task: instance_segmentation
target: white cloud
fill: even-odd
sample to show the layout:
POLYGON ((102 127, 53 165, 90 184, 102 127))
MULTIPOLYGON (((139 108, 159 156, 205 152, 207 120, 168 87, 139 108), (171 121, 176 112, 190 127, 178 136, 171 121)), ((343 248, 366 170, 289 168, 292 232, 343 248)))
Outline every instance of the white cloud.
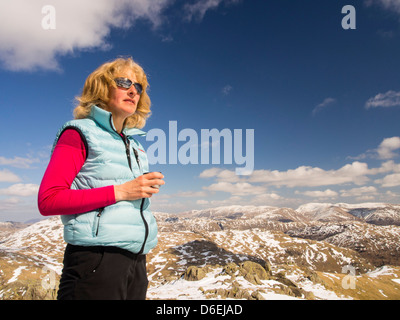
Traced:
POLYGON ((312 114, 314 115, 323 109, 335 102, 336 100, 332 98, 326 98, 323 102, 319 104, 313 109, 312 114))
POLYGON ((2 204, 6 206, 10 206, 19 204, 21 202, 20 198, 16 197, 10 197, 12 198, 8 198, 0 201, 0 204, 2 204))
POLYGON ((296 187, 312 187, 330 185, 338 185, 348 183, 363 184, 369 180, 367 175, 371 173, 367 164, 356 161, 350 164, 348 164, 337 170, 324 170, 317 167, 303 166, 285 171, 255 170, 249 179, 250 182, 259 182, 277 186, 286 186, 291 188, 296 187))
POLYGON ((172 0, 87 0, 83 1, 77 0, 52 0, 51 4, 55 10, 56 28, 47 30, 42 27, 42 20, 47 18, 42 12, 42 8, 50 3, 45 0, 13 0, 0 2, 0 60, 5 68, 12 70, 32 70, 38 68, 54 70, 59 69, 58 60, 59 56, 75 53, 77 51, 92 49, 106 49, 109 45, 107 38, 112 28, 128 28, 138 19, 146 19, 154 26, 159 26, 162 21, 162 11, 172 0))
POLYGON ((386 176, 382 179, 375 180, 376 183, 380 183, 382 187, 391 187, 400 186, 400 173, 395 173, 386 176))
POLYGON ((201 205, 208 205, 209 203, 209 201, 207 200, 198 200, 197 199, 196 204, 201 205))
MULTIPOLYGON (((33 71, 39 69, 57 71, 61 69, 59 62, 60 57, 90 50, 108 50, 111 46, 109 36, 112 29, 126 29, 132 27, 138 19, 147 20, 154 29, 159 28, 165 20, 164 11, 176 2, 172 0, 71 0, 34 0, 1 0, 0 5, 0 64, 4 68, 14 71, 33 71), (54 29, 43 27, 49 25, 49 21, 54 21, 54 29), (43 10, 46 6, 53 8, 53 12, 43 10)), ((190 21, 194 18, 200 21, 209 10, 218 8, 221 4, 228 5, 240 2, 242 0, 197 0, 193 3, 185 3, 181 9, 186 20, 190 21)), ((173 37, 163 35, 160 41, 167 42, 173 41, 173 37)))
POLYGON ((374 168, 370 170, 371 174, 381 174, 391 172, 400 172, 400 164, 395 163, 393 160, 388 160, 390 161, 383 162, 379 168, 374 168))
POLYGON ((231 85, 227 85, 223 87, 222 90, 222 94, 225 96, 229 95, 233 89, 233 87, 231 85))
POLYGON ((330 189, 328 189, 324 191, 315 190, 317 191, 303 191, 305 192, 296 191, 295 194, 301 194, 309 197, 322 198, 335 198, 339 195, 338 194, 337 192, 330 189))
POLYGON ((37 159, 27 158, 15 157, 11 159, 12 158, 7 158, 0 156, 0 165, 5 165, 14 167, 18 168, 22 168, 27 169, 31 167, 31 164, 39 162, 39 160, 37 159))
POLYGON ((396 156, 396 153, 392 152, 398 149, 400 149, 400 137, 390 137, 392 138, 387 138, 382 141, 377 150, 380 159, 390 159, 396 156))
POLYGON ((224 170, 217 168, 209 168, 211 169, 207 169, 201 172, 199 176, 201 178, 210 178, 214 177, 222 171, 224 170))
POLYGON ((398 203, 399 196, 400 198, 400 194, 397 194, 389 190, 387 192, 386 190, 385 196, 389 199, 395 199, 398 203))
POLYGON ((174 197, 182 197, 186 198, 197 197, 204 197, 206 196, 206 192, 202 191, 185 191, 183 192, 179 192, 174 195, 174 197))
POLYGON ((380 93, 376 95, 377 96, 371 98, 366 102, 365 106, 368 110, 370 108, 385 107, 389 107, 400 106, 400 92, 390 91, 389 91, 385 93, 380 93))
POLYGON ((10 171, 5 169, 4 170, 0 170, 0 182, 18 182, 22 180, 16 175, 10 171))
POLYGON ((203 206, 207 205, 208 207, 212 207, 236 205, 243 205, 243 203, 245 200, 239 196, 230 196, 229 198, 218 200, 203 201, 199 201, 198 204, 203 206))
POLYGON ((255 186, 245 182, 234 183, 224 182, 219 182, 203 188, 206 190, 211 191, 217 191, 230 193, 234 195, 248 195, 263 194, 266 192, 266 188, 262 186, 255 186))
POLYGON ((194 19, 198 20, 198 21, 202 20, 205 15, 207 11, 218 8, 221 3, 223 3, 226 5, 234 4, 239 2, 242 0, 198 0, 194 3, 190 3, 185 5, 184 7, 185 15, 186 20, 190 21, 194 19))
POLYGON ((263 203, 270 202, 276 200, 280 200, 285 198, 282 197, 274 192, 270 192, 272 193, 265 193, 257 195, 253 198, 251 202, 263 203))
POLYGON ((398 0, 365 0, 365 4, 368 6, 375 4, 381 5, 383 7, 388 10, 393 11, 400 14, 400 1, 398 0))
POLYGON ((340 190, 341 194, 339 194, 343 197, 358 197, 363 196, 366 194, 374 195, 377 194, 377 190, 375 187, 371 186, 363 186, 365 187, 354 188, 347 190, 340 190))
POLYGON ((392 137, 390 138, 385 138, 376 149, 371 149, 366 151, 366 152, 355 157, 347 157, 350 159, 359 160, 369 158, 387 159, 393 158, 398 155, 393 151, 400 149, 400 137, 392 137))
POLYGON ((352 197, 359 201, 370 200, 379 195, 380 193, 376 187, 369 185, 362 186, 368 182, 371 182, 370 176, 375 176, 385 174, 389 174, 382 178, 377 179, 373 182, 384 187, 400 186, 400 165, 391 160, 382 163, 380 167, 369 168, 368 164, 357 161, 343 166, 339 169, 325 170, 317 167, 303 166, 285 171, 272 170, 255 170, 252 175, 238 179, 233 171, 216 168, 211 168, 203 171, 199 177, 213 178, 216 182, 202 189, 212 192, 226 192, 238 196, 246 196, 248 201, 252 203, 274 204, 278 204, 287 206, 289 202, 298 201, 300 199, 292 199, 286 196, 282 197, 269 188, 273 187, 280 188, 282 187, 295 188, 294 194, 303 196, 323 199, 343 197, 352 197), (360 186, 354 188, 337 191, 331 189, 321 190, 303 190, 299 188, 320 187, 324 186, 355 185, 360 186))
POLYGON ((1 189, 0 190, 0 194, 12 196, 20 196, 25 197, 37 195, 39 187, 38 185, 34 184, 14 184, 7 188, 1 189))
POLYGON ((230 182, 232 183, 242 181, 245 179, 242 179, 233 171, 228 170, 219 168, 209 168, 211 169, 207 169, 200 173, 199 177, 202 178, 214 178, 219 181, 230 182))
POLYGON ((190 21, 194 18, 200 20, 202 20, 205 14, 208 10, 217 8, 219 5, 223 0, 200 0, 192 4, 186 4, 184 8, 184 9, 186 13, 186 19, 190 21))

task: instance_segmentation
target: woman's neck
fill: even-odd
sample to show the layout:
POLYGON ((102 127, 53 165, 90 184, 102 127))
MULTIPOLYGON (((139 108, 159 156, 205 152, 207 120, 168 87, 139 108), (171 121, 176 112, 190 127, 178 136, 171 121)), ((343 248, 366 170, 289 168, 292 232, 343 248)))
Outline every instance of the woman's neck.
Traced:
POLYGON ((113 114, 112 119, 115 130, 119 133, 121 133, 123 129, 125 120, 125 118, 118 117, 113 114))

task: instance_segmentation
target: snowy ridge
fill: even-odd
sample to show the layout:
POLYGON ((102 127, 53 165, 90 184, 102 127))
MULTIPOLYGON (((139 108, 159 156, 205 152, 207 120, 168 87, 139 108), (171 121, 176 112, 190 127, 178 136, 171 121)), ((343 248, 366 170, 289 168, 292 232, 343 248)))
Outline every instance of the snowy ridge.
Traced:
POLYGON ((208 218, 217 219, 222 218, 229 219, 268 219, 274 221, 284 220, 291 221, 303 222, 308 220, 303 214, 289 208, 284 208, 268 206, 248 206, 235 205, 231 206, 224 206, 201 210, 194 210, 177 214, 176 217, 189 218, 208 218))
POLYGON ((193 210, 174 215, 177 217, 184 218, 235 219, 267 219, 271 221, 292 222, 299 222, 320 221, 324 222, 351 221, 355 220, 362 221, 373 224, 386 225, 400 225, 400 205, 381 203, 369 203, 353 204, 339 203, 335 204, 329 203, 309 203, 300 206, 296 209, 267 206, 243 206, 239 205, 225 206, 200 210, 193 210))
POLYGON ((381 203, 369 203, 353 204, 339 203, 335 204, 327 203, 310 203, 301 206, 296 209, 297 212, 307 216, 314 221, 335 221, 358 220, 373 224, 384 225, 400 225, 400 205, 381 203))
POLYGON ((14 233, 10 236, 2 244, 0 241, 0 251, 9 252, 17 252, 29 256, 38 265, 43 265, 55 270, 59 275, 61 272, 60 259, 61 259, 65 248, 65 244, 62 240, 63 234, 63 228, 59 218, 57 217, 53 217, 36 223, 14 233))

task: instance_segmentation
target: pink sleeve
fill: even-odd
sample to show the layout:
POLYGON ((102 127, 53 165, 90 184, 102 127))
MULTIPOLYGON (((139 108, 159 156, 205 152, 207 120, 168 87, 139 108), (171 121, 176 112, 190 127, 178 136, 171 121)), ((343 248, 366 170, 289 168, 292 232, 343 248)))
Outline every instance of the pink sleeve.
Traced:
POLYGON ((107 206, 115 203, 114 186, 110 186, 99 188, 79 190, 74 190, 70 189, 72 182, 80 170, 84 163, 86 158, 86 151, 85 146, 79 133, 73 129, 67 129, 61 136, 58 141, 44 175, 39 189, 38 200, 38 206, 40 213, 44 216, 77 214, 86 212, 107 206))

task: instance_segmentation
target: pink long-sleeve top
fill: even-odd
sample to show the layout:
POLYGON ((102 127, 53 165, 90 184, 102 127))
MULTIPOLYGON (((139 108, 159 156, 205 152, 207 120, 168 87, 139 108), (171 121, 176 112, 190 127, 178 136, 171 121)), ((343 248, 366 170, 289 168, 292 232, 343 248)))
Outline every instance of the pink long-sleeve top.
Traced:
POLYGON ((114 185, 104 187, 91 189, 78 190, 74 190, 70 188, 73 181, 85 162, 86 156, 86 151, 85 146, 79 133, 73 129, 67 129, 61 136, 56 145, 40 186, 38 196, 38 206, 40 213, 44 216, 77 214, 86 212, 110 205, 115 203, 114 185))

